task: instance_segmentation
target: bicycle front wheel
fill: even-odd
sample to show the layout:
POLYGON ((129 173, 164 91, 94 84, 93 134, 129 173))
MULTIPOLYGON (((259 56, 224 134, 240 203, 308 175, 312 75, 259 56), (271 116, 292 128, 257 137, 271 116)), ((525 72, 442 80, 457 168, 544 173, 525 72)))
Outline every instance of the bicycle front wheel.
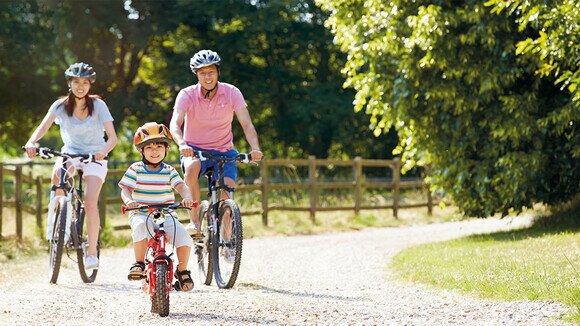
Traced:
POLYGON ((157 264, 155 267, 155 292, 151 298, 152 305, 151 312, 157 313, 162 317, 168 316, 169 312, 169 292, 168 283, 171 284, 168 280, 168 265, 164 264, 157 264))
POLYGON ((66 231, 67 209, 67 202, 65 197, 60 197, 55 205, 55 219, 51 233, 52 235, 51 240, 49 240, 49 275, 50 283, 56 284, 59 274, 61 264, 66 231))
POLYGON ((199 212, 200 229, 204 235, 203 239, 198 241, 194 244, 195 252, 197 257, 198 273, 201 282, 206 285, 210 285, 212 281, 213 265, 211 258, 211 242, 210 233, 208 227, 209 223, 208 223, 211 212, 209 206, 209 201, 205 200, 201 202, 199 212))
MULTIPOLYGON (((74 244, 76 248, 77 258, 77 262, 81 279, 86 283, 91 283, 95 281, 98 269, 94 269, 87 271, 84 264, 87 253, 88 247, 88 237, 86 232, 84 228, 85 218, 85 212, 84 207, 80 207, 75 210, 76 218, 74 223, 71 224, 71 234, 74 240, 74 244)), ((98 239, 97 244, 97 258, 100 258, 100 242, 98 239)))
POLYGON ((241 214, 238 206, 231 198, 222 202, 219 212, 220 214, 217 224, 217 229, 212 240, 212 256, 214 267, 214 277, 219 288, 232 288, 237 278, 240 266, 242 252, 243 236, 241 214))

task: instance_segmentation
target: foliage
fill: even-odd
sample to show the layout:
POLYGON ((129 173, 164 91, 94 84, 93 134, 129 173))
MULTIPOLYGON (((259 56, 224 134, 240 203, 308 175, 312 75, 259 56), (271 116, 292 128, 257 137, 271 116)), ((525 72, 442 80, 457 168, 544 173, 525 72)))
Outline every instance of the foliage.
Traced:
MULTIPOLYGON (((269 157, 287 156, 300 157, 310 154, 318 156, 353 157, 357 155, 375 158, 390 157, 396 134, 373 137, 364 116, 352 112, 352 91, 342 89, 340 70, 346 59, 332 41, 332 34, 322 25, 327 15, 310 1, 288 0, 264 1, 228 1, 226 11, 222 1, 173 1, 121 0, 81 1, 28 0, 0 2, 0 94, 3 99, 0 109, 7 114, 0 118, 0 147, 12 155, 19 154, 19 149, 43 116, 52 101, 68 91, 61 72, 73 61, 84 61, 93 65, 98 75, 93 90, 104 98, 115 119, 115 125, 124 142, 139 124, 149 121, 168 122, 175 98, 180 89, 197 82, 188 67, 189 59, 197 50, 208 47, 219 52, 222 58, 221 80, 238 86, 245 96, 264 150, 269 157)), ((115 149, 111 157, 122 159, 135 157, 128 143, 115 149)), ((235 144, 242 150, 248 149, 241 128, 235 123, 235 144)))
POLYGON ((407 168, 417 165, 433 164, 432 183, 452 197, 460 208, 468 215, 485 217, 498 213, 507 214, 512 210, 518 212, 536 202, 553 204, 568 200, 580 191, 580 139, 576 132, 579 115, 576 85, 578 74, 578 6, 569 1, 561 5, 542 2, 542 10, 526 7, 529 1, 490 1, 487 6, 478 1, 408 1, 317 0, 318 4, 331 13, 326 23, 335 35, 335 40, 349 56, 344 68, 347 78, 344 86, 356 89, 355 109, 367 112, 376 135, 395 127, 401 140, 394 153, 401 154, 407 168), (542 18, 537 24, 533 12, 542 13, 542 18), (518 19, 501 10, 501 6, 508 8, 518 19), (559 36, 553 39, 541 33, 559 36))

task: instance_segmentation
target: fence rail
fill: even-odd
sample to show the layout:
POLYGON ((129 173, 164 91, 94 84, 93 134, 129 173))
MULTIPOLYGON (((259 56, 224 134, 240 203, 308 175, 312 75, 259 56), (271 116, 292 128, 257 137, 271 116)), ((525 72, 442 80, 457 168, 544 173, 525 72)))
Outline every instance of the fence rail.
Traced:
MULTIPOLYGON (((401 180, 401 163, 398 159, 390 160, 381 160, 363 159, 358 157, 353 160, 319 159, 311 155, 308 159, 279 159, 265 160, 261 162, 258 182, 253 184, 239 184, 236 188, 236 192, 260 191, 261 209, 257 210, 244 210, 243 215, 251 215, 262 214, 262 224, 268 225, 268 214, 272 211, 307 211, 313 221, 316 217, 316 212, 333 211, 353 211, 357 214, 362 210, 389 209, 393 211, 393 217, 398 218, 399 209, 426 207, 431 215, 434 202, 428 187, 423 180, 401 180), (309 192, 309 205, 304 207, 290 206, 271 202, 269 194, 278 190, 305 190, 309 192), (343 206, 332 205, 328 206, 319 205, 318 198, 319 190, 354 190, 354 204, 343 206), (270 182, 270 170, 277 167, 307 168, 308 175, 296 182, 288 183, 270 182), (352 167, 352 178, 347 181, 328 182, 319 180, 318 167, 352 167), (392 203, 385 205, 371 205, 363 203, 363 189, 386 189, 392 191, 392 203), (427 202, 407 204, 401 203, 400 191, 404 189, 416 189, 425 190, 427 197, 427 202), (391 181, 381 181, 373 182, 366 179, 362 169, 367 167, 384 168, 391 176, 391 181)), ((44 193, 44 186, 50 184, 50 178, 38 176, 33 177, 34 165, 47 165, 43 163, 29 162, 22 164, 6 164, 0 163, 0 238, 2 234, 3 216, 3 208, 14 208, 16 221, 16 234, 18 238, 22 238, 22 224, 23 212, 35 215, 37 228, 42 231, 43 216, 47 211, 48 193, 44 193), (9 199, 5 199, 4 183, 9 179, 14 183, 14 195, 9 199), (23 187, 35 192, 34 203, 23 203, 23 187), (29 168, 28 174, 23 174, 23 165, 29 168)), ((99 200, 99 209, 101 216, 101 225, 105 225, 106 217, 106 208, 108 204, 120 204, 121 200, 120 196, 107 197, 107 191, 101 191, 101 196, 99 200)), ((126 169, 109 169, 108 178, 122 176, 126 169)), ((128 225, 114 226, 114 229, 127 229, 128 225)), ((110 166, 116 166, 117 162, 109 162, 110 166)))

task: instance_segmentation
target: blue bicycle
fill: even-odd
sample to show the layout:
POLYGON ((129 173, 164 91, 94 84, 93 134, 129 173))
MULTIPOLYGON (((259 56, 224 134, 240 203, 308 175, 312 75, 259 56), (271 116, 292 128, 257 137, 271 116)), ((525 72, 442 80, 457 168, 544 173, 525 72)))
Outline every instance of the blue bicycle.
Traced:
POLYGON ((213 154, 205 151, 194 151, 194 156, 202 161, 210 159, 217 162, 217 171, 209 170, 204 173, 208 180, 208 200, 203 200, 200 204, 200 229, 204 235, 203 240, 198 240, 195 244, 195 252, 197 256, 199 274, 202 282, 206 285, 210 285, 212 281, 212 271, 219 288, 231 288, 235 284, 240 266, 242 253, 243 239, 242 220, 240 210, 234 199, 234 189, 226 185, 224 181, 223 171, 225 163, 235 161, 246 163, 252 162, 249 154, 239 154, 234 157, 213 154), (222 190, 230 194, 228 199, 220 199, 219 194, 222 190), (212 177, 213 173, 218 174, 215 181, 212 177))

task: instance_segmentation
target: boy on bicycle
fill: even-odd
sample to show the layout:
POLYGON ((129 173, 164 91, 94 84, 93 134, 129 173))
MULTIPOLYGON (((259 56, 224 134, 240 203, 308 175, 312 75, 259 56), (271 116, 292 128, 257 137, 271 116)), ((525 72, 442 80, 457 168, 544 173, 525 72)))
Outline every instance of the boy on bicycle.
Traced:
MULTIPOLYGON (((132 208, 142 205, 166 203, 173 203, 175 199, 173 189, 177 190, 181 196, 183 205, 189 207, 194 206, 190 190, 173 167, 163 162, 168 152, 172 137, 166 125, 149 122, 137 129, 134 138, 134 146, 142 155, 142 160, 134 163, 129 167, 118 184, 122 188, 121 197, 127 207, 132 208)), ((175 244, 177 257, 179 262, 175 274, 176 279, 175 290, 190 291, 194 284, 187 266, 193 242, 189 234, 180 222, 175 219, 167 219, 164 225, 169 241, 175 244)), ((129 215, 129 221, 131 228, 136 262, 131 266, 128 276, 128 280, 138 280, 144 277, 146 251, 148 239, 153 229, 153 223, 150 219, 146 226, 147 212, 136 210, 129 215)))

